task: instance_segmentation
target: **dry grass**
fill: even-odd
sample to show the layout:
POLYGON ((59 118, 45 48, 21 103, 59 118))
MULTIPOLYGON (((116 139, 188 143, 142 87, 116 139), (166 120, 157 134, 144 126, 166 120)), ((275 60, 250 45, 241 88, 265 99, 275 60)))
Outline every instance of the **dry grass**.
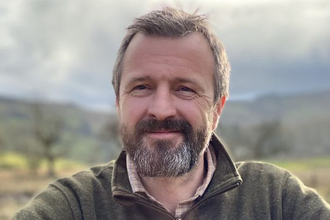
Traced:
MULTIPOLYGON (((31 176, 26 170, 8 170, 0 169, 0 220, 6 220, 11 218, 16 211, 24 207, 32 197, 45 188, 49 183, 54 181, 54 178, 44 178, 45 174, 41 173, 36 177, 31 176)), ((327 202, 330 202, 330 166, 326 164, 326 166, 310 166, 308 168, 302 169, 295 163, 290 165, 284 164, 282 166, 290 170, 300 178, 306 185, 314 188, 324 197, 327 202)), ((59 172, 59 176, 70 176, 78 171, 84 169, 80 166, 73 166, 71 170, 59 172)), ((278 165, 282 165, 279 162, 278 165)))
MULTIPOLYGON (((57 178, 44 178, 45 174, 43 173, 35 177, 30 175, 27 171, 19 170, 6 170, 0 169, 0 220, 4 220, 11 219, 14 213, 24 207, 29 201, 29 200, 39 192, 46 188, 49 183, 53 182, 57 178)), ((68 171, 59 173, 58 177, 66 176, 70 176, 79 170, 70 170, 68 171)))
POLYGON ((317 190, 320 195, 330 204, 330 166, 326 168, 313 169, 305 172, 294 172, 303 182, 306 185, 317 190))
POLYGON ((300 178, 305 185, 309 187, 314 188, 330 205, 330 159, 328 156, 327 158, 323 158, 303 159, 294 161, 290 160, 285 162, 281 161, 277 162, 272 160, 271 162, 290 171, 295 175, 300 178))

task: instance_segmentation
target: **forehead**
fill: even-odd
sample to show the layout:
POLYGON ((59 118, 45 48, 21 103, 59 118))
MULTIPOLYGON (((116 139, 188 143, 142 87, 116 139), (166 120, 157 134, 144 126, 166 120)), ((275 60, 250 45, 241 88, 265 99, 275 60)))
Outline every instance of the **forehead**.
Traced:
POLYGON ((202 34, 198 33, 191 33, 184 37, 176 39, 160 37, 147 36, 140 33, 134 36, 127 49, 124 57, 122 75, 122 81, 125 78, 143 74, 157 76, 183 75, 198 75, 209 78, 205 75, 209 75, 212 79, 214 66, 213 54, 207 40, 206 40, 202 34))

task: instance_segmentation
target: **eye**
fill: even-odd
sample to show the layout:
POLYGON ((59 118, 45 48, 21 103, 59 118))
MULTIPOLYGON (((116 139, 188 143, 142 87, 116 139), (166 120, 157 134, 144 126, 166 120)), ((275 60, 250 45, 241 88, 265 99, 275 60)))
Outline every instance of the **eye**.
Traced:
POLYGON ((140 85, 136 86, 132 89, 135 90, 143 90, 147 89, 147 86, 145 85, 140 85))
POLYGON ((143 97, 149 95, 152 91, 151 87, 149 85, 141 84, 139 85, 135 85, 137 86, 133 87, 130 93, 134 96, 139 97, 143 97))
POLYGON ((176 91, 177 96, 183 99, 193 99, 196 95, 196 94, 195 90, 191 89, 190 87, 184 86, 180 86, 176 91))
POLYGON ((195 91, 188 87, 181 87, 177 90, 179 91, 186 92, 190 92, 194 93, 195 91))

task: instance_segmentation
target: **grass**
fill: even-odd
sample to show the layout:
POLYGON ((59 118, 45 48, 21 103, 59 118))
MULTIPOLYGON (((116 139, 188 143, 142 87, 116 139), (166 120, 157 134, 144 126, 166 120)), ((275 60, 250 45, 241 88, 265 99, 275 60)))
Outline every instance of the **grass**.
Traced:
MULTIPOLYGON (((0 156, 0 169, 18 170, 22 170, 26 172, 28 165, 27 161, 24 156, 21 155, 16 153, 9 152, 1 155, 0 156)), ((83 164, 75 161, 60 158, 56 161, 55 166, 55 170, 59 171, 68 170, 72 170, 85 169, 86 167, 87 166, 83 164)), ((40 166, 39 171, 44 172, 47 170, 47 162, 44 160, 42 160, 40 166)))
POLYGON ((27 167, 27 163, 24 157, 21 155, 13 153, 6 153, 1 155, 0 156, 0 169, 24 169, 27 167))
MULTIPOLYGON (((46 176, 47 166, 46 161, 42 161, 40 168, 38 171, 36 176, 31 176, 31 174, 27 168, 27 163, 24 157, 18 154, 11 153, 1 154, 0 158, 0 220, 5 220, 10 219, 14 213, 28 203, 29 200, 39 192, 46 188, 49 183, 53 182, 57 178, 50 178, 46 176)), ((87 168, 87 166, 73 161, 63 159, 59 159, 55 164, 55 168, 57 177, 71 176, 73 174, 87 168)))
POLYGON ((272 163, 276 165, 289 170, 293 172, 307 171, 314 170, 320 168, 324 168, 329 167, 330 169, 330 157, 323 157, 319 158, 308 158, 292 160, 269 160, 268 162, 272 163))

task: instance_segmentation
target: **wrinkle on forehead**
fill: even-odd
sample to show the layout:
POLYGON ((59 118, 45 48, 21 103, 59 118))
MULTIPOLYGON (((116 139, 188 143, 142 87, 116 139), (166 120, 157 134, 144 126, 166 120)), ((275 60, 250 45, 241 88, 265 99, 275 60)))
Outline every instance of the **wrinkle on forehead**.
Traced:
MULTIPOLYGON (((170 63, 171 66, 175 65, 192 68, 196 71, 200 72, 203 71, 202 67, 197 64, 203 63, 203 67, 207 66, 207 69, 211 69, 213 73, 214 65, 213 54, 207 41, 202 34, 198 33, 192 33, 183 38, 175 39, 168 38, 162 37, 156 37, 146 36, 142 34, 137 34, 132 40, 127 50, 124 58, 124 62, 130 62, 130 65, 137 65, 141 62, 145 62, 159 64, 160 59, 162 64, 170 63), (138 61, 130 57, 139 57, 138 61)), ((126 65, 123 65, 124 69, 126 68, 126 65)))
POLYGON ((197 63, 190 60, 192 59, 186 59, 182 57, 178 56, 174 56, 172 55, 170 56, 166 55, 150 54, 146 54, 141 56, 141 60, 137 61, 137 63, 147 62, 150 64, 156 64, 167 65, 177 67, 189 68, 192 69, 197 72, 201 72, 203 70, 196 64, 197 63))

